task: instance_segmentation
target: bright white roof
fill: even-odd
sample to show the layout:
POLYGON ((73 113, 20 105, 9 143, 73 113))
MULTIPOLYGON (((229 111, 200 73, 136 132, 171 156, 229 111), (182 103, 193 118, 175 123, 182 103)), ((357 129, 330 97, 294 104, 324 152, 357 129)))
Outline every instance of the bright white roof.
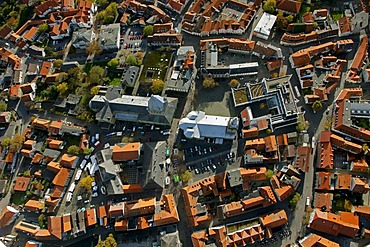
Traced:
POLYGON ((277 18, 276 16, 265 12, 262 16, 255 28, 254 31, 255 32, 260 33, 264 35, 269 36, 273 26, 274 25, 277 18))

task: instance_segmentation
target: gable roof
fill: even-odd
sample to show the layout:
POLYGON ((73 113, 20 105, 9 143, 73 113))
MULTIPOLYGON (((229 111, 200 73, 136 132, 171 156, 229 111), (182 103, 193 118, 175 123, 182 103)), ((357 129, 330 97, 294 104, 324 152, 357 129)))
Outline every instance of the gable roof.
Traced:
POLYGON ((10 206, 6 206, 6 208, 4 208, 0 216, 0 227, 4 227, 9 225, 14 220, 13 216, 19 213, 19 211, 14 208, 10 206))
POLYGON ((278 5, 277 3, 276 9, 284 11, 295 14, 298 14, 300 10, 302 3, 303 2, 291 0, 282 0, 278 5))
POLYGON ((26 191, 28 189, 28 185, 29 185, 31 179, 26 177, 17 177, 13 190, 16 191, 26 191))
POLYGON ((52 62, 48 61, 44 61, 42 64, 42 66, 39 74, 42 76, 44 76, 48 75, 50 71, 52 66, 52 62))
POLYGON ((69 169, 62 167, 58 173, 57 173, 52 182, 53 185, 59 186, 63 187, 66 186, 67 179, 70 174, 70 170, 67 170, 69 169))
POLYGON ((48 219, 48 229, 50 233, 54 236, 59 239, 62 239, 62 216, 49 216, 48 219))
POLYGON ((130 143, 122 145, 123 144, 119 145, 115 144, 113 148, 112 155, 112 160, 115 161, 123 161, 136 160, 139 158, 140 150, 141 145, 140 142, 133 142, 135 143, 130 143))

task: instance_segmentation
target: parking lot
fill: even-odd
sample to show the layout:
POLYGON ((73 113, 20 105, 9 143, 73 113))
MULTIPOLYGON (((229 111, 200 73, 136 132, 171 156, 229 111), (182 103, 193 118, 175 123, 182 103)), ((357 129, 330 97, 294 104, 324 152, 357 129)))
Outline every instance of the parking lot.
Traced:
POLYGON ((121 38, 120 42, 121 44, 121 49, 126 49, 131 51, 132 52, 136 52, 141 50, 142 41, 144 37, 143 33, 141 28, 130 28, 126 31, 125 35, 122 35, 121 38))

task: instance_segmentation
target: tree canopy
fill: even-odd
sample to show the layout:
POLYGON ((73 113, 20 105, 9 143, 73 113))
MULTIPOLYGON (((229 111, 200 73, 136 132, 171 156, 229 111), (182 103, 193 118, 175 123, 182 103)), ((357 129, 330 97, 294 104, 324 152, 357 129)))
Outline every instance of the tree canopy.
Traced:
POLYGON ((98 86, 95 86, 91 88, 90 91, 91 95, 95 96, 96 95, 98 94, 100 89, 99 88, 98 86))
POLYGON ((77 146, 75 145, 71 145, 73 146, 68 147, 67 152, 68 154, 73 155, 78 155, 80 150, 81 149, 77 146))
POLYGON ((186 183, 187 182, 192 178, 192 173, 188 170, 186 170, 181 176, 182 181, 186 183))
POLYGON ((276 10, 276 0, 268 0, 264 2, 263 9, 264 11, 270 13, 270 14, 274 14, 276 10))
POLYGON ((99 241, 97 245, 95 246, 98 247, 116 247, 118 246, 116 241, 113 236, 113 234, 109 234, 104 241, 99 241))
POLYGON ((206 88, 214 88, 220 85, 212 78, 210 77, 205 77, 203 80, 203 87, 206 88))
POLYGON ((0 101, 0 112, 3 112, 7 110, 7 103, 4 101, 0 101))
POLYGON ((239 86, 240 84, 240 83, 237 79, 233 79, 229 82, 229 86, 233 88, 235 88, 239 86))
POLYGON ((97 14, 96 18, 99 23, 105 24, 109 24, 113 23, 118 14, 117 7, 118 9, 118 4, 114 2, 110 3, 105 9, 106 10, 101 11, 97 14))
POLYGON ((292 207, 295 208, 299 201, 301 197, 301 196, 297 191, 292 197, 290 201, 289 202, 292 207))
POLYGON ((57 89, 59 93, 59 95, 64 97, 68 95, 67 94, 68 90, 69 90, 68 85, 66 82, 62 82, 64 83, 61 83, 57 85, 57 89))
POLYGON ((99 44, 95 39, 94 41, 93 41, 87 46, 85 51, 86 53, 86 54, 90 55, 94 54, 98 55, 102 53, 102 49, 99 44))
POLYGON ((49 25, 47 23, 43 23, 39 25, 38 28, 37 32, 40 33, 48 32, 49 30, 49 25))
POLYGON ((147 25, 143 30, 144 37, 145 35, 146 37, 152 35, 154 31, 154 29, 152 25, 147 25))
POLYGON ((266 175, 268 180, 271 179, 271 178, 274 174, 275 173, 271 170, 269 169, 268 168, 267 173, 266 175))
POLYGON ((53 67, 58 68, 56 69, 60 69, 63 63, 63 60, 61 59, 57 59, 53 61, 53 67))
POLYGON ((1 143, 1 146, 4 147, 8 147, 11 143, 11 139, 9 137, 5 137, 1 143))
POLYGON ((10 144, 10 151, 12 152, 16 152, 20 150, 22 146, 24 141, 25 141, 25 137, 21 135, 17 134, 11 139, 10 144))
POLYGON ((125 63, 132 66, 137 66, 138 64, 137 59, 134 55, 130 54, 132 55, 128 55, 126 58, 125 63))
POLYGON ((159 94, 163 91, 165 84, 163 80, 159 79, 155 79, 152 84, 150 88, 154 95, 155 94, 159 94))
POLYGON ((119 59, 115 58, 112 58, 107 64, 108 66, 113 68, 118 66, 119 64, 119 59))
POLYGON ((322 102, 318 100, 314 102, 312 106, 313 110, 316 112, 320 111, 321 110, 323 106, 322 107, 322 102))
POLYGON ((99 84, 103 76, 105 70, 101 67, 96 65, 90 69, 89 74, 90 83, 95 84, 99 84))
POLYGON ((80 180, 80 183, 81 187, 82 187, 89 191, 92 189, 92 183, 94 180, 94 178, 93 177, 88 175, 88 176, 85 177, 80 180))

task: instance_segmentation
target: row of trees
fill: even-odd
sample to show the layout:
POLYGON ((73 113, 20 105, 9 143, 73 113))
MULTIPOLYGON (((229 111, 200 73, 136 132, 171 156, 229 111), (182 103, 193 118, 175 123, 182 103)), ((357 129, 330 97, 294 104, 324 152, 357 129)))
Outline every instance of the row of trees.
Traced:
MULTIPOLYGON (((215 81, 212 77, 205 77, 202 84, 204 88, 214 88, 220 85, 219 84, 219 83, 215 81)), ((232 79, 229 83, 228 85, 233 88, 237 88, 240 84, 240 82, 236 79, 232 79)))
POLYGON ((2 142, 1 141, 1 146, 3 147, 10 148, 8 149, 12 152, 16 152, 20 150, 22 146, 24 141, 25 141, 25 137, 21 135, 17 134, 12 138, 12 139, 8 137, 4 138, 2 142))

